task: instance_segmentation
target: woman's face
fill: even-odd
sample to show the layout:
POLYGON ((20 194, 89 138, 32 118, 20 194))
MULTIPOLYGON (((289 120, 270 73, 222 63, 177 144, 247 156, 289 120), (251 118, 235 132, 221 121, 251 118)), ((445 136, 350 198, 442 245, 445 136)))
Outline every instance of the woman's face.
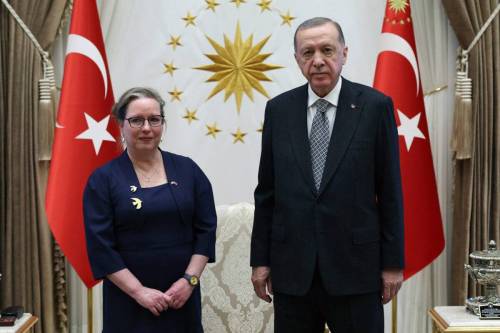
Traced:
POLYGON ((127 108, 125 119, 121 125, 121 131, 128 149, 140 152, 149 151, 153 151, 157 149, 160 143, 164 126, 163 119, 161 117, 160 106, 158 102, 151 98, 139 98, 130 102, 127 108), (142 122, 144 125, 140 126, 142 122))

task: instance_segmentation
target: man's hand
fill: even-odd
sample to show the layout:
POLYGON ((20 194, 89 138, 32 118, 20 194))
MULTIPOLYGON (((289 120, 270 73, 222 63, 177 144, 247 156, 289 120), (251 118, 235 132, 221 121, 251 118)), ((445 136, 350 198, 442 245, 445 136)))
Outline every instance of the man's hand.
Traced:
POLYGON ((257 267, 252 267, 252 275, 251 280, 253 284, 256 293, 258 297, 267 302, 270 303, 272 300, 270 296, 273 294, 272 287, 270 272, 270 267, 264 266, 257 267))
POLYGON ((386 269, 382 271, 382 300, 383 304, 387 304, 398 292, 401 287, 403 280, 403 270, 399 269, 386 269))

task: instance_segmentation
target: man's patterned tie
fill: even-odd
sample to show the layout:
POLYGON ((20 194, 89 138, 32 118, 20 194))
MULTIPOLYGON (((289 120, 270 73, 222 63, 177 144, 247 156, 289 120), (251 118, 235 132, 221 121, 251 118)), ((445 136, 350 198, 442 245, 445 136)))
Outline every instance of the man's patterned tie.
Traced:
POLYGON ((331 103, 323 99, 319 99, 315 102, 316 108, 316 113, 313 119, 310 134, 310 140, 311 156, 313 176, 316 188, 316 190, 319 190, 320 186, 327 154, 330 136, 329 127, 329 123, 326 112, 331 103))

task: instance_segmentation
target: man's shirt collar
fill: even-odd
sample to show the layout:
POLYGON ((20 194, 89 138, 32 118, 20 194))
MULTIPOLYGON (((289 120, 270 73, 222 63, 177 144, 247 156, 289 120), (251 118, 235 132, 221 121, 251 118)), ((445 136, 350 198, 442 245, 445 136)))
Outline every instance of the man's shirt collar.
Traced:
MULTIPOLYGON (((340 75, 337 83, 333 89, 324 97, 323 98, 336 107, 338 105, 338 101, 342 84, 342 78, 340 75)), ((317 100, 321 98, 322 97, 317 96, 315 92, 314 92, 311 87, 309 83, 308 86, 308 105, 307 103, 308 108, 312 106, 317 100)))

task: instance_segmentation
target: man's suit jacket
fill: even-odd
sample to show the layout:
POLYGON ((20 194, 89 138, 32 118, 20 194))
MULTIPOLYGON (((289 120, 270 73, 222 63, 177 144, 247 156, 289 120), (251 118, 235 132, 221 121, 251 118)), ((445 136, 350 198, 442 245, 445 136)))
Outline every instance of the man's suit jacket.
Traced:
POLYGON ((273 289, 278 292, 294 295, 303 295, 308 291, 317 265, 327 292, 332 295, 347 295, 374 292, 381 289, 381 270, 385 268, 403 268, 404 262, 402 191, 400 176, 398 138, 391 99, 371 88, 343 79, 331 138, 320 189, 316 191, 313 179, 306 117, 308 96, 307 84, 286 92, 268 101, 266 107, 258 181, 255 193, 255 212, 251 248, 251 266, 270 266, 273 289))

